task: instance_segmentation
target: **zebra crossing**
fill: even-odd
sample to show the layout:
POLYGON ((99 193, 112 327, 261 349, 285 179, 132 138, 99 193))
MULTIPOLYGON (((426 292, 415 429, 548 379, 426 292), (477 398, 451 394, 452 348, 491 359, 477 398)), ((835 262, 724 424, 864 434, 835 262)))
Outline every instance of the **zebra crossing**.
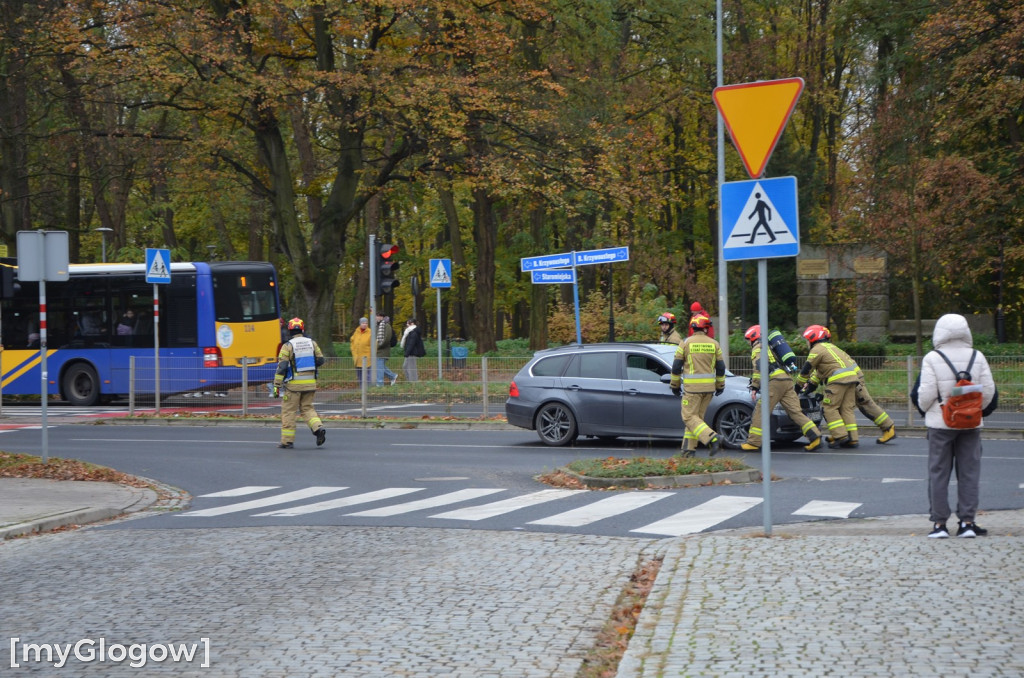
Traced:
MULTIPOLYGON (((468 523, 484 526, 490 521, 505 520, 500 524, 507 527, 511 516, 514 530, 538 527, 584 528, 612 519, 628 521, 637 515, 636 524, 623 534, 678 537, 710 530, 762 505, 762 497, 724 494, 679 511, 678 500, 682 495, 677 491, 631 492, 608 494, 584 490, 548 489, 500 497, 513 491, 502 488, 463 488, 432 495, 427 487, 395 487, 358 491, 346 486, 313 486, 297 489, 261 485, 238 487, 196 496, 203 507, 176 514, 176 518, 190 520, 241 514, 251 519, 293 518, 334 512, 343 517, 377 519, 416 515, 440 526, 468 523), (542 517, 515 523, 514 513, 527 509, 541 509, 550 513, 542 517), (651 509, 666 507, 661 516, 651 522, 651 509)), ((848 518, 862 503, 812 500, 792 511, 792 515, 807 518, 848 518)))

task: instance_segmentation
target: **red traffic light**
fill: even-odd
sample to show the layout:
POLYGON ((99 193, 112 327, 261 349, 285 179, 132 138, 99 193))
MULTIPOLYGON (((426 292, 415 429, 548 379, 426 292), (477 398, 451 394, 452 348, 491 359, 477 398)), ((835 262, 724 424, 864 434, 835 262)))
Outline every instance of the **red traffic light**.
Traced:
POLYGON ((399 251, 399 245, 394 245, 382 244, 380 247, 380 257, 384 259, 388 259, 399 251))

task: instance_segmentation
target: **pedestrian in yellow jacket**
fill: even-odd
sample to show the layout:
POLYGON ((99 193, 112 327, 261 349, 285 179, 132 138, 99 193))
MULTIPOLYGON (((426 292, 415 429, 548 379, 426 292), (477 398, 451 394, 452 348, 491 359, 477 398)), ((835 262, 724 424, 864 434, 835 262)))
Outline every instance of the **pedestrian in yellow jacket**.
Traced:
POLYGON ((371 344, 374 334, 369 327, 368 317, 361 317, 359 325, 350 337, 351 351, 356 372, 357 382, 368 381, 370 372, 371 344))

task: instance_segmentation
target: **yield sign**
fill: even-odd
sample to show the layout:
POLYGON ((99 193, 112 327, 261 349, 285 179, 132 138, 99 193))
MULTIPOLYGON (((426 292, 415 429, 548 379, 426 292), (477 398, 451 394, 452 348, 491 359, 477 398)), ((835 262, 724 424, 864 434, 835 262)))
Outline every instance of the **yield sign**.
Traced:
POLYGON ((750 177, 756 179, 763 174, 765 166, 783 131, 802 91, 805 82, 800 78, 779 79, 718 87, 713 90, 713 98, 750 177))

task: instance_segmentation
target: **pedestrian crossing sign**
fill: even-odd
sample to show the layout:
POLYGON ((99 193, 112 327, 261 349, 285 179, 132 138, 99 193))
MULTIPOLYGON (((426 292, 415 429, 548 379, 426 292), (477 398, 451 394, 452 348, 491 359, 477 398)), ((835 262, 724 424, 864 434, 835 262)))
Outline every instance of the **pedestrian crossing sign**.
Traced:
POLYGON ((733 261, 767 258, 793 257, 799 255, 799 234, 797 184, 795 177, 780 177, 776 178, 722 183, 720 191, 720 202, 722 214, 722 252, 724 261, 733 261))
POLYGON ((171 282, 170 261, 170 249, 146 248, 146 283, 168 284, 171 282))
POLYGON ((430 287, 435 288, 452 288, 451 265, 451 259, 429 259, 430 287))

